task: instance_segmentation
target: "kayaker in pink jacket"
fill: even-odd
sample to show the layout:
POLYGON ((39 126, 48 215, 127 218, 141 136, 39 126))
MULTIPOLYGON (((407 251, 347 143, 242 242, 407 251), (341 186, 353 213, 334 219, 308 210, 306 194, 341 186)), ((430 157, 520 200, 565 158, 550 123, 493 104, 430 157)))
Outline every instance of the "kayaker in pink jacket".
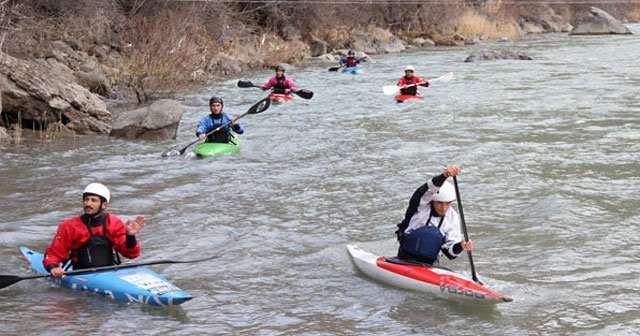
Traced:
POLYGON ((260 85, 261 90, 267 90, 272 89, 272 92, 278 94, 289 94, 297 91, 296 87, 294 83, 291 79, 285 77, 285 67, 282 65, 278 65, 275 69, 276 75, 269 80, 266 84, 260 85))

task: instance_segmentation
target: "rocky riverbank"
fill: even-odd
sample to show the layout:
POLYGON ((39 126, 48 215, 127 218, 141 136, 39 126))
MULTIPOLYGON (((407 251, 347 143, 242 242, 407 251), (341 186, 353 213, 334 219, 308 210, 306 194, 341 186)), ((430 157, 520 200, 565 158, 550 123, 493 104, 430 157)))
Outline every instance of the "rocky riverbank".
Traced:
MULTIPOLYGON (((365 54, 396 53, 407 49, 481 43, 487 39, 516 39, 530 33, 562 32, 583 34, 628 33, 622 24, 602 10, 586 8, 579 17, 565 9, 542 5, 531 8, 499 8, 471 6, 462 2, 452 1, 458 15, 439 13, 434 8, 415 7, 415 11, 393 13, 401 24, 391 25, 388 18, 378 18, 369 13, 370 19, 366 25, 356 21, 353 26, 335 25, 324 29, 321 24, 292 19, 301 8, 265 7, 238 6, 233 14, 223 5, 179 7, 157 7, 146 12, 140 7, 129 20, 119 16, 94 18, 93 24, 102 30, 79 36, 66 31, 56 32, 45 31, 39 36, 24 40, 24 36, 3 35, 5 44, 0 55, 1 106, 0 138, 9 138, 23 128, 49 131, 54 137, 69 134, 107 134, 132 138, 165 139, 175 137, 182 110, 179 105, 165 100, 149 105, 153 101, 178 96, 194 86, 227 75, 282 63, 303 64, 315 58, 333 64, 351 48, 365 54), (144 106, 115 116, 111 113, 120 106, 132 103, 144 106), (213 26, 205 20, 208 14, 218 14, 224 23, 213 26), (248 16, 252 19, 230 21, 232 14, 248 16), (180 30, 173 29, 175 21, 183 23, 180 30), (148 120, 161 114, 164 118, 148 120)), ((328 8, 317 5, 310 12, 331 14, 328 8)), ((89 24, 90 19, 77 20, 76 25, 89 24)))

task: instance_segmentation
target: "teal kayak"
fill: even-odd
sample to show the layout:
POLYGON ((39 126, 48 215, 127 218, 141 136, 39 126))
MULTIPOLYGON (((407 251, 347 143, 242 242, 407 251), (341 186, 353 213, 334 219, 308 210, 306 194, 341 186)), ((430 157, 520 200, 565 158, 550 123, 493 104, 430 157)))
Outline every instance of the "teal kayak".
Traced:
POLYGON ((194 148, 194 152, 198 158, 205 158, 215 156, 219 156, 237 153, 240 149, 240 145, 238 137, 232 134, 231 137, 231 142, 227 143, 211 143, 213 142, 202 143, 198 145, 194 148))
POLYGON ((345 67, 342 71, 343 73, 347 73, 356 74, 362 73, 362 69, 358 66, 354 66, 352 67, 345 67))
MULTIPOLYGON (((193 297, 179 288, 160 275, 144 267, 135 267, 126 269, 99 272, 77 275, 69 275, 62 278, 49 278, 53 281, 62 286, 73 290, 89 292, 115 300, 129 303, 134 302, 150 305, 158 306, 179 305, 189 300, 193 297)), ((25 247, 19 249, 31 266, 39 274, 48 274, 43 265, 43 254, 36 252, 25 247)))

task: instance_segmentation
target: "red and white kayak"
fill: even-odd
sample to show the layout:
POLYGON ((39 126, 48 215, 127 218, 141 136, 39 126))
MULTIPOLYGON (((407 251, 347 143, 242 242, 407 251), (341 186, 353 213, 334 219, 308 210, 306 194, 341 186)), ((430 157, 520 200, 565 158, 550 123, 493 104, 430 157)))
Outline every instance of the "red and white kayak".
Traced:
POLYGON ((400 94, 395 96, 395 100, 399 103, 400 103, 411 100, 417 100, 422 99, 425 97, 418 95, 412 95, 400 94))
POLYGON ((438 297, 476 303, 493 303, 512 302, 512 298, 492 291, 480 285, 468 278, 445 268, 403 263, 395 257, 378 256, 365 251, 354 245, 347 245, 348 250, 357 268, 371 278, 396 287, 435 294, 438 297))
POLYGON ((270 93, 268 96, 269 99, 273 102, 279 102, 288 101, 294 98, 291 95, 285 94, 270 93))

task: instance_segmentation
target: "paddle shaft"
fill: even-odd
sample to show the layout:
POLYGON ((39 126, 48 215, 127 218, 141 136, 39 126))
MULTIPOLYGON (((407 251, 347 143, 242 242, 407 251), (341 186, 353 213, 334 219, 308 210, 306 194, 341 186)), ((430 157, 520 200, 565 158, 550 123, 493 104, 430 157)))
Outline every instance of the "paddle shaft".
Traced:
MULTIPOLYGON (((460 215, 461 222, 461 226, 463 233, 465 241, 469 241, 467 228, 465 222, 462 204, 456 175, 453 178, 455 189, 457 202, 460 215)), ((478 278, 475 269, 472 255, 472 251, 467 250, 467 254, 469 259, 472 275, 472 279, 477 283, 482 284, 482 283, 478 278)))
MULTIPOLYGON (((450 72, 445 74, 434 79, 429 80, 417 83, 413 83, 406 86, 406 87, 410 87, 415 86, 426 83, 430 83, 440 81, 447 81, 453 78, 453 74, 454 73, 450 72)), ((391 95, 396 93, 403 88, 399 86, 383 86, 383 91, 385 95, 391 95)))
MULTIPOLYGON (((295 91, 290 91, 304 99, 311 99, 313 96, 313 92, 309 90, 305 89, 299 89, 295 91)), ((238 87, 245 88, 253 87, 260 88, 260 86, 255 84, 250 81, 244 81, 240 80, 237 84, 238 87)))
MULTIPOLYGON (((150 265, 162 264, 193 263, 200 262, 216 258, 220 256, 213 256, 199 259, 183 261, 169 260, 161 260, 145 262, 108 266, 96 267, 65 272, 65 275, 72 276, 99 272, 120 270, 123 269, 133 268, 150 265)), ((40 275, 24 276, 8 275, 0 275, 0 289, 7 287, 19 281, 33 279, 54 277, 50 274, 44 274, 40 275)))

